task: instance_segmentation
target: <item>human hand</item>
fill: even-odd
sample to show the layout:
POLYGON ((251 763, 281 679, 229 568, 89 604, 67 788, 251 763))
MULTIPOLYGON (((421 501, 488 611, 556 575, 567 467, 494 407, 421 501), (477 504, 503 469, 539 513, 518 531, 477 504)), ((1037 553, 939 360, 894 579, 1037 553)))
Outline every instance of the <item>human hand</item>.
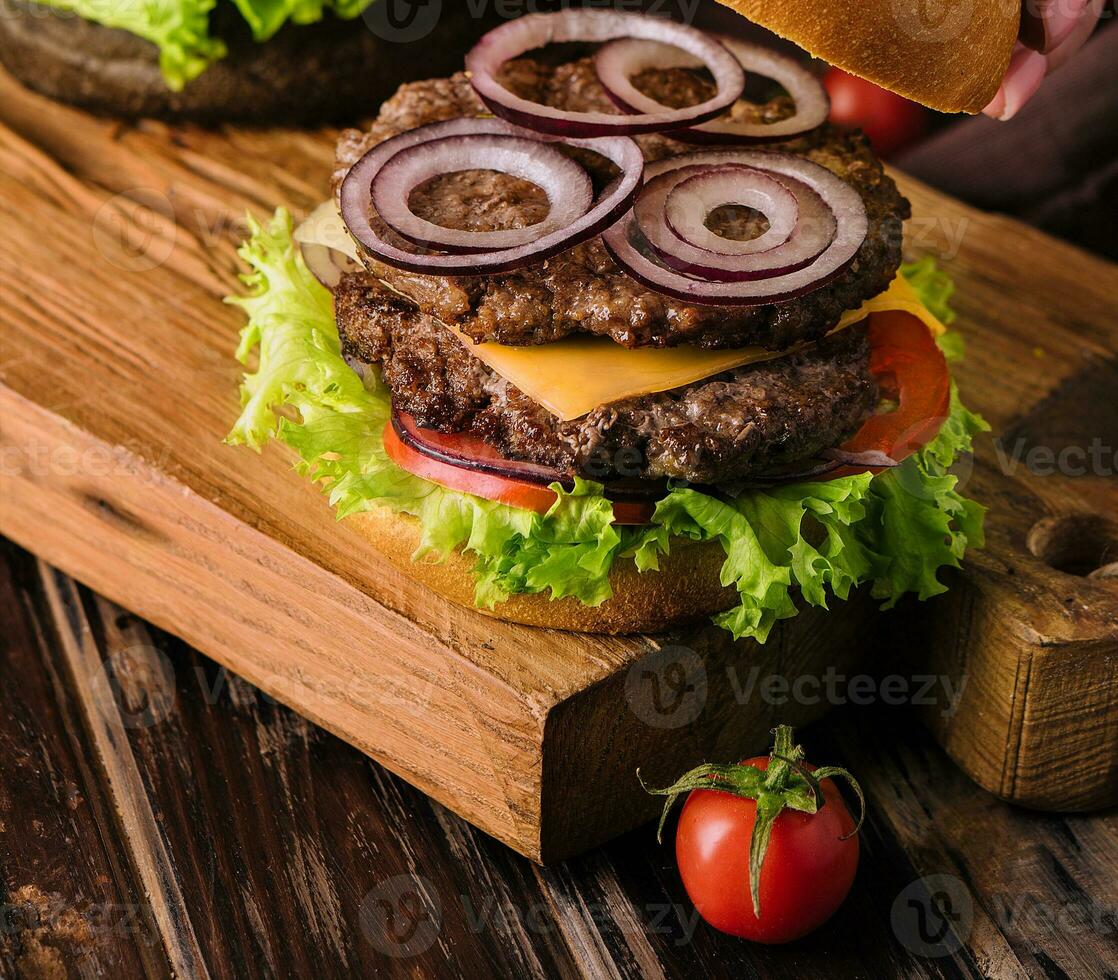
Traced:
POLYGON ((1101 14, 1105 0, 1024 0, 1020 36, 1002 84, 994 98, 983 111, 987 115, 1003 121, 1012 118, 1037 91, 1047 74, 1059 67, 1078 51, 1090 36, 1101 14))

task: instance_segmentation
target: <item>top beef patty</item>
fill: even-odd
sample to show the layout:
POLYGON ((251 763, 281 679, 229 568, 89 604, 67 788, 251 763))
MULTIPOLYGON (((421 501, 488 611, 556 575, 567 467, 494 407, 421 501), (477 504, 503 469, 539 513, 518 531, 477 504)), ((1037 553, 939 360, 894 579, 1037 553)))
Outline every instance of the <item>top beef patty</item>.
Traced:
MULTIPOLYGON (((798 139, 767 145, 766 149, 799 154, 833 171, 857 190, 865 202, 869 221, 868 236, 848 269, 832 283, 806 296, 781 303, 750 307, 702 307, 689 305, 648 290, 619 270, 596 238, 543 262, 511 273, 465 277, 426 276, 400 271, 370 260, 369 267, 377 277, 412 300, 424 313, 458 326, 477 342, 491 340, 506 344, 542 344, 576 333, 602 334, 628 347, 692 344, 709 348, 761 345, 777 350, 825 336, 842 313, 887 288, 900 263, 902 221, 909 216, 909 207, 861 135, 826 125, 798 139)), ((410 202, 418 214, 447 226, 473 230, 526 227, 546 215, 546 199, 534 185, 489 172, 473 171, 442 176, 417 189, 410 202)), ((369 132, 344 131, 338 143, 335 187, 364 152, 387 138, 420 125, 486 112, 463 73, 450 77, 405 85, 385 104, 369 132)), ((578 110, 616 111, 596 79, 592 65, 586 60, 554 67, 527 61, 512 62, 504 71, 503 82, 520 95, 547 105, 578 110)), ((686 104, 700 100, 703 83, 684 70, 645 73, 641 83, 665 104, 686 104)), ((660 135, 637 138, 647 159, 654 160, 696 149, 660 135)), ((779 99, 757 112, 780 112, 779 99)))

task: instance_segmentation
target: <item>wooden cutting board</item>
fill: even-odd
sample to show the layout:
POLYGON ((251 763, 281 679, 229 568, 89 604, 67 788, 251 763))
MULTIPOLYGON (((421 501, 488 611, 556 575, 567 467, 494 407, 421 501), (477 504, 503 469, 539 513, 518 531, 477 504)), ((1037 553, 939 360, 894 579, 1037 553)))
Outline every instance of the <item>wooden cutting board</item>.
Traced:
MULTIPOLYGON (((705 758, 724 759, 760 748, 776 720, 805 724, 827 707, 819 698, 787 699, 756 680, 849 673, 883 640, 889 673, 944 672, 963 696, 949 718, 936 706, 926 714, 950 752, 979 782, 1005 797, 1044 807, 1095 807, 1118 798, 1118 583, 1081 574, 1115 559, 1118 500, 1114 476, 1031 476, 1022 461, 1010 474, 987 439, 969 476, 970 492, 992 505, 989 551, 971 561, 948 597, 879 617, 865 597, 782 624, 764 648, 702 625, 660 637, 589 637, 508 625, 450 605, 397 571, 331 515, 317 489, 291 472, 288 451, 272 445, 260 456, 221 444, 236 413, 239 369, 231 355, 242 317, 219 299, 234 289, 244 211, 267 213, 280 202, 301 213, 325 196, 334 134, 127 126, 47 103, 0 75, 0 473, 0 531, 199 649, 355 745, 510 846, 540 862, 564 858, 645 820, 659 807, 635 783, 637 765, 658 782, 705 758)), ((983 215, 904 179, 915 208, 911 254, 937 253, 961 285, 956 305, 970 353, 959 374, 965 397, 1025 449, 1118 441, 1114 423, 1118 338, 1113 319, 1118 270, 1009 221, 983 215)))

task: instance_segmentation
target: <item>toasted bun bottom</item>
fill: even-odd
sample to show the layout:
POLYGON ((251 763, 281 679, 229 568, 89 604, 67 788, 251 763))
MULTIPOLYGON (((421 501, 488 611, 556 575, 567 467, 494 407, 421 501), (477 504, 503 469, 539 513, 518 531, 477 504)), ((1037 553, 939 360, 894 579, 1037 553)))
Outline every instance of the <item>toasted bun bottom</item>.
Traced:
POLYGON ((943 112, 980 112, 993 98, 1006 71, 1020 27, 1021 0, 940 0, 934 4, 915 0, 767 0, 719 0, 748 19, 788 39, 815 56, 906 97, 943 112))
POLYGON ((160 71, 156 46, 126 31, 109 28, 19 0, 0 0, 0 61, 21 83, 43 94, 103 114, 216 123, 227 121, 308 125, 350 121, 374 111, 404 81, 457 71, 464 51, 487 25, 469 16, 467 5, 449 5, 432 32, 420 42, 396 43, 379 39, 360 18, 348 22, 331 17, 312 25, 288 25, 266 43, 253 42, 249 28, 230 2, 219 3, 212 16, 212 32, 228 44, 229 53, 178 92, 170 91, 160 71))
MULTIPOLYGON (((686 621, 706 618, 735 604, 737 592, 720 584, 719 575, 725 556, 718 542, 701 544, 674 538, 670 555, 660 557, 660 571, 639 573, 630 559, 616 561, 610 576, 614 596, 597 607, 587 607, 572 596, 552 601, 549 593, 512 596, 493 610, 476 610, 504 621, 578 632, 616 634, 661 632, 686 621)), ((347 523, 403 572, 458 605, 474 609, 474 561, 470 556, 456 552, 440 563, 411 560, 420 542, 420 523, 410 516, 397 514, 384 507, 346 518, 347 523)))

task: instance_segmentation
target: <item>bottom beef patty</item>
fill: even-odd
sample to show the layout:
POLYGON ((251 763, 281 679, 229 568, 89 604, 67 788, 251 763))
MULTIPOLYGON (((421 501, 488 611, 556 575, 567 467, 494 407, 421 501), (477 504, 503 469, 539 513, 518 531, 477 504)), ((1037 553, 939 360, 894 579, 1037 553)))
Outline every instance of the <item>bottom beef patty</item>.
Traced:
POLYGON ((671 391, 640 396, 598 408, 579 419, 563 423, 492 371, 441 323, 363 273, 345 276, 335 295, 336 315, 346 356, 379 366, 397 407, 413 415, 420 426, 447 432, 468 432, 480 436, 513 458, 542 463, 597 480, 633 477, 682 479, 697 483, 732 484, 815 456, 821 450, 838 444, 872 412, 878 400, 878 390, 869 368, 869 349, 863 328, 849 328, 809 348, 768 362, 736 369, 671 391))

